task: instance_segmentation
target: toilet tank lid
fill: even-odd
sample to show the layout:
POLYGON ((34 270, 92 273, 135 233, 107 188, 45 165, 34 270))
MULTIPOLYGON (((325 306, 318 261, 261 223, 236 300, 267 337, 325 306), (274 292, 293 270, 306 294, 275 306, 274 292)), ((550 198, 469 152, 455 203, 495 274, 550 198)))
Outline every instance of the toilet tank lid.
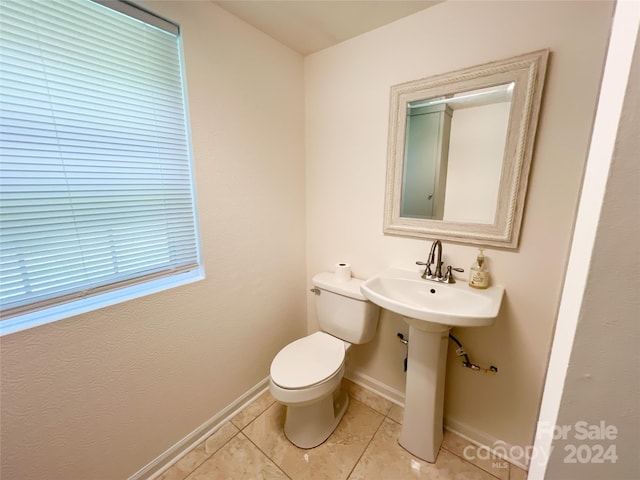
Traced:
POLYGON ((340 281, 333 272, 323 272, 315 275, 312 279, 313 285, 321 289, 359 300, 365 301, 368 299, 360 292, 360 286, 363 282, 363 280, 352 278, 348 281, 340 281))

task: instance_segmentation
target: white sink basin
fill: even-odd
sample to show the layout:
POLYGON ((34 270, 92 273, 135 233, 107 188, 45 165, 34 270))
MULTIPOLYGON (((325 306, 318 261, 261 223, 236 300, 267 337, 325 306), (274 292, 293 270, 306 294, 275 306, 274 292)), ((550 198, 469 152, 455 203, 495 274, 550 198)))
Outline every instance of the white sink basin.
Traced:
MULTIPOLYGON (((407 318, 454 327, 476 327, 492 325, 499 312, 504 291, 504 287, 496 285, 483 290, 475 289, 460 281, 453 284, 439 283, 422 279, 417 271, 389 269, 366 281, 361 286, 361 292, 372 302, 386 309, 407 318)), ((419 322, 410 322, 415 324, 419 328, 419 322)))
POLYGON ((428 462, 435 462, 443 437, 443 414, 446 361, 449 332, 450 327, 476 327, 492 325, 499 312, 504 292, 503 286, 493 286, 483 290, 474 289, 462 281, 454 284, 445 284, 422 279, 417 271, 389 269, 361 284, 361 293, 375 304, 402 316, 409 325, 408 355, 404 417, 401 433, 398 440, 400 445, 414 455, 428 462))

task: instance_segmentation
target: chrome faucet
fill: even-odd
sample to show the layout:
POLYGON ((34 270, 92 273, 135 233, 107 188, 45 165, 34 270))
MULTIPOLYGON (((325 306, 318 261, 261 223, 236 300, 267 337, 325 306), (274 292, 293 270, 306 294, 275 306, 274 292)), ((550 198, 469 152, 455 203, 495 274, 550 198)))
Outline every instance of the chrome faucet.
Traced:
POLYGON ((435 276, 439 278, 442 277, 441 266, 442 268, 442 245, 440 240, 435 240, 432 245, 427 262, 429 266, 434 264, 435 259, 436 265, 435 276), (434 260, 434 255, 437 249, 437 256, 434 260))
POLYGON ((455 280, 452 274, 452 270, 459 272, 464 272, 463 268, 458 268, 450 266, 447 267, 445 276, 442 275, 442 244, 440 240, 435 240, 432 244, 428 258, 426 262, 417 261, 416 264, 426 267, 421 277, 424 279, 444 283, 455 283, 455 280), (431 266, 435 263, 436 267, 434 272, 432 272, 431 266))

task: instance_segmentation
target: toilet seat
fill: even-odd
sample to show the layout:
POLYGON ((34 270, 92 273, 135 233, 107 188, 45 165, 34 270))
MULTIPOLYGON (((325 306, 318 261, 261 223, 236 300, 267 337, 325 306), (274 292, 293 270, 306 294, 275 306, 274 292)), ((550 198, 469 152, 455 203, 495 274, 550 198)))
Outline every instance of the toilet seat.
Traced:
POLYGON ((276 356, 271 364, 270 375, 273 382, 282 388, 292 390, 305 388, 325 382, 338 372, 343 365, 345 357, 345 345, 344 341, 323 332, 317 332, 313 334, 295 341, 283 348, 276 356))

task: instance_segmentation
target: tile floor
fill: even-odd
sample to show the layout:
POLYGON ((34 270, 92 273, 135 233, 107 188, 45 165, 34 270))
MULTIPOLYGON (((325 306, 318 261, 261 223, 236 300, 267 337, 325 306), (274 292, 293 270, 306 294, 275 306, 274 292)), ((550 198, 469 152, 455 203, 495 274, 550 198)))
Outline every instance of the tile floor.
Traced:
POLYGON ((426 463, 410 454, 397 444, 402 418, 402 408, 345 379, 342 386, 350 395, 350 404, 340 424, 327 441, 315 448, 307 450, 297 448, 285 438, 283 431, 285 409, 267 391, 198 445, 162 474, 157 480, 263 479, 324 480, 399 480, 403 479, 464 480, 525 480, 526 471, 499 459, 468 461, 463 458, 463 450, 471 444, 457 435, 447 432, 435 464, 426 463))

